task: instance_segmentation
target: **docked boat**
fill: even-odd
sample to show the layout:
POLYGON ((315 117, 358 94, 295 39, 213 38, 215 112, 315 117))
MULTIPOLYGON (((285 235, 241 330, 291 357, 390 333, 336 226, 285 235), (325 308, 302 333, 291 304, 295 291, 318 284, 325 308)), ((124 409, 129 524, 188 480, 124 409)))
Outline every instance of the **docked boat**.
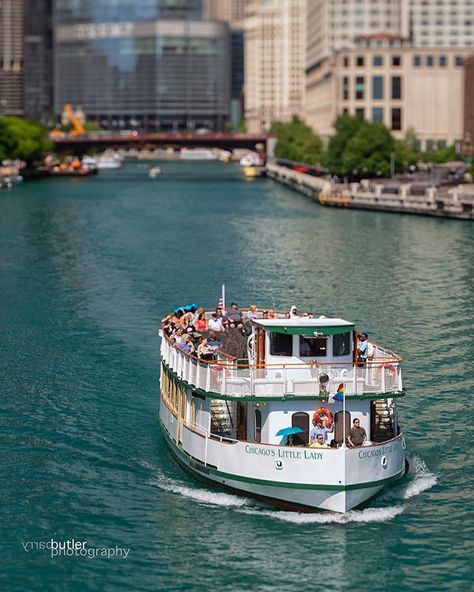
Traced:
POLYGON ((195 148, 191 149, 183 148, 180 151, 180 160, 205 160, 203 161, 212 160, 217 160, 219 155, 215 152, 213 150, 201 148, 195 148))
POLYGON ((106 151, 96 159, 96 165, 99 170, 104 169, 117 169, 122 167, 123 163, 123 159, 121 155, 115 152, 110 152, 106 151))
MULTIPOLYGON (((245 323, 242 353, 235 355, 235 342, 241 335, 237 329, 227 328, 221 343, 212 355, 203 355, 203 348, 194 350, 178 340, 170 329, 169 318, 163 319, 161 332, 160 423, 169 449, 181 466, 201 481, 287 509, 302 511, 326 510, 345 512, 367 501, 388 484, 402 478, 406 471, 405 442, 398 420, 396 402, 404 395, 401 372, 401 357, 382 346, 370 343, 371 355, 363 362, 358 356, 359 336, 353 323, 340 318, 300 316, 277 313, 271 318, 253 312, 245 323), (317 435, 324 433, 323 442, 317 435)), ((219 336, 211 335, 212 340, 219 342, 219 336)), ((196 332, 193 339, 202 339, 196 332)))
POLYGON ((266 175, 266 170, 264 166, 244 166, 243 168, 244 176, 249 179, 257 178, 258 177, 262 177, 266 175))

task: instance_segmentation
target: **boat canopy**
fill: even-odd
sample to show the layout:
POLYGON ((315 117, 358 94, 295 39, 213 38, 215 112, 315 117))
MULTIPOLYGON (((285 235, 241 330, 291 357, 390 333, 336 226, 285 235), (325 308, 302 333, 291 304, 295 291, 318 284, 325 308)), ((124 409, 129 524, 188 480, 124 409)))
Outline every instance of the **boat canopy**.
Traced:
POLYGON ((265 331, 284 334, 313 336, 316 333, 323 336, 327 336, 345 333, 355 330, 355 325, 351 322, 346 321, 338 318, 321 318, 296 317, 288 319, 253 319, 254 325, 265 330, 265 331))

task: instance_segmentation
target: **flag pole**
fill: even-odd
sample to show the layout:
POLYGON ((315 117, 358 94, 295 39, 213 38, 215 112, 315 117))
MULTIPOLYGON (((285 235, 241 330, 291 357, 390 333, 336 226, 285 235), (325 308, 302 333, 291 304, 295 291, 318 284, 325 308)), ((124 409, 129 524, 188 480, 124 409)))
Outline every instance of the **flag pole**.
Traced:
POLYGON ((346 447, 346 443, 345 430, 346 425, 345 406, 346 408, 345 401, 345 388, 343 391, 343 436, 343 445, 344 449, 346 447))
POLYGON ((226 310, 225 295, 225 284, 222 284, 222 302, 223 314, 226 310))

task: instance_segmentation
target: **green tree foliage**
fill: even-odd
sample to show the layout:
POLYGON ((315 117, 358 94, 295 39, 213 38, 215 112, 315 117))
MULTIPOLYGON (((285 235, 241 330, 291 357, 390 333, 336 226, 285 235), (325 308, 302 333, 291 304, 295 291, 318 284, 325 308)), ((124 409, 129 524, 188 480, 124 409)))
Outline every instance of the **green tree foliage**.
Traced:
POLYGON ((331 173, 343 176, 350 175, 365 176, 386 175, 390 173, 390 167, 391 157, 395 149, 395 141, 386 127, 381 122, 369 122, 357 117, 353 117, 346 115, 342 115, 337 118, 334 126, 337 133, 330 140, 326 156, 325 163, 331 173))
POLYGON ((309 126, 307 126, 299 117, 294 116, 291 122, 287 123, 277 122, 272 125, 272 132, 277 135, 278 141, 275 150, 276 157, 312 164, 321 162, 323 154, 323 144, 319 136, 315 135, 309 126))
POLYGON ((13 116, 0 117, 0 160, 9 159, 18 159, 23 160, 30 164, 34 161, 43 158, 47 151, 51 149, 51 145, 48 139, 47 130, 38 123, 28 120, 13 116))

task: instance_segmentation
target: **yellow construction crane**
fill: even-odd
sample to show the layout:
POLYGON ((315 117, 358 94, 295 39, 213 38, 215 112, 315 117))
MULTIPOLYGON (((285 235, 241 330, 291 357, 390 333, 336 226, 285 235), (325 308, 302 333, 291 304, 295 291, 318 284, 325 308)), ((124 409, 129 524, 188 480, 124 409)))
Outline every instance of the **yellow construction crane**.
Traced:
POLYGON ((73 128, 69 134, 73 136, 85 133, 86 130, 82 124, 77 117, 71 104, 66 104, 63 108, 64 113, 67 115, 70 121, 73 126, 73 128))

